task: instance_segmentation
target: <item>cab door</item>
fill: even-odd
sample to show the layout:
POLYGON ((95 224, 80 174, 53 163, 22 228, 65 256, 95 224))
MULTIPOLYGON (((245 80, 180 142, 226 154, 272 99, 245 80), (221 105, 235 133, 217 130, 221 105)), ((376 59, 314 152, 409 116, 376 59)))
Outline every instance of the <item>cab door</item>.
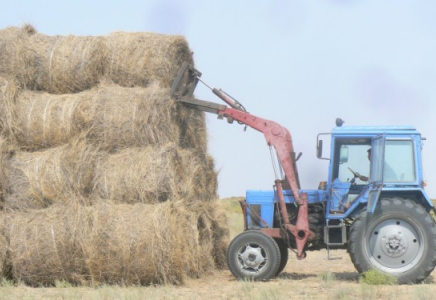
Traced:
POLYGON ((370 163, 370 188, 368 196, 367 207, 367 211, 372 213, 374 210, 384 184, 383 178, 384 166, 385 140, 386 140, 385 135, 381 135, 376 137, 372 140, 371 152, 370 163))

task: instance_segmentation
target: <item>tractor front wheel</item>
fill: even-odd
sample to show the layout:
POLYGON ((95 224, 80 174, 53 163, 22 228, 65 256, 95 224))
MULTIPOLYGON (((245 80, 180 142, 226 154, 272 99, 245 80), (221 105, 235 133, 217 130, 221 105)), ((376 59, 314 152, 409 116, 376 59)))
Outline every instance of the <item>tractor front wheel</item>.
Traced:
POLYGON ((436 264, 436 233, 435 222, 429 213, 420 205, 414 202, 399 198, 385 198, 380 200, 373 214, 363 211, 353 223, 350 232, 348 249, 353 263, 358 271, 362 273, 372 269, 377 269, 385 273, 393 275, 398 278, 398 283, 416 283, 425 279, 433 270, 436 264))
POLYGON ((280 251, 280 257, 281 255, 279 267, 277 271, 276 272, 275 276, 278 276, 285 268, 287 264, 289 257, 289 250, 288 246, 283 239, 275 239, 280 251))
POLYGON ((275 276, 280 266, 281 258, 280 250, 274 239, 268 235, 258 230, 249 230, 240 234, 231 242, 227 251, 227 261, 230 270, 235 277, 239 279, 267 280, 275 276))

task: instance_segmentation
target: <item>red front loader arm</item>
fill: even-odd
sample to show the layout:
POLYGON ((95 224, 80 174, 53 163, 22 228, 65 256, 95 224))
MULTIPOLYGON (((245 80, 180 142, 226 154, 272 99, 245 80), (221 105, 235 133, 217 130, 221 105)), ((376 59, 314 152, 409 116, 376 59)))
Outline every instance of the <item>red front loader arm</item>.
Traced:
MULTIPOLYGON (((287 129, 276 122, 261 118, 246 112, 244 107, 237 101, 222 91, 214 88, 212 90, 218 97, 231 106, 231 109, 225 105, 199 100, 192 97, 196 85, 200 79, 201 73, 188 64, 184 64, 178 73, 173 85, 171 92, 171 97, 186 104, 188 106, 203 111, 218 114, 218 118, 227 118, 229 122, 235 120, 252 128, 263 133, 268 145, 275 149, 286 176, 286 180, 290 187, 299 206, 299 210, 296 225, 290 224, 283 193, 283 186, 284 180, 277 179, 275 182, 278 194, 280 210, 285 224, 284 227, 288 231, 295 237, 297 249, 297 254, 298 258, 305 258, 304 249, 307 241, 314 238, 313 232, 309 230, 308 211, 308 202, 306 194, 300 195, 300 187, 296 165, 295 153, 293 147, 291 135, 287 129)), ((274 237, 282 238, 280 229, 274 228, 264 228, 263 231, 274 237)))
MULTIPOLYGON (((231 118, 249 126, 263 133, 268 145, 274 147, 279 158, 289 184, 299 206, 298 218, 296 225, 290 224, 283 193, 283 180, 276 180, 275 182, 278 194, 280 209, 285 225, 285 229, 291 232, 296 239, 297 253, 299 258, 304 258, 304 248, 308 240, 313 239, 314 235, 309 229, 308 212, 308 204, 307 195, 304 193, 300 195, 298 174, 295 161, 295 154, 292 142, 292 138, 288 130, 276 122, 261 118, 240 110, 226 107, 224 110, 219 110, 218 115, 224 117, 231 118)), ((274 229, 264 229, 265 232, 275 237, 281 237, 280 230, 274 229)))

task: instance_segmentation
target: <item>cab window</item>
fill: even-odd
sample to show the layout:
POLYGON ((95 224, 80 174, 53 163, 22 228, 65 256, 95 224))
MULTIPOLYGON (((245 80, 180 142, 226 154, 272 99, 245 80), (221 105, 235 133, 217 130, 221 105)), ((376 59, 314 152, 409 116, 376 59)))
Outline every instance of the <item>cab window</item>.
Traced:
POLYGON ((410 140, 386 140, 385 145, 385 160, 383 176, 384 178, 384 182, 416 182, 416 177, 413 142, 410 140))
MULTIPOLYGON (((340 181, 344 182, 351 181, 354 177, 354 176, 350 169, 360 174, 365 176, 369 176, 370 170, 370 163, 368 155, 368 151, 370 148, 370 140, 338 140, 336 146, 336 155, 334 171, 334 178, 338 178, 340 181)), ((356 177, 355 182, 356 184, 361 185, 367 184, 367 182, 362 181, 356 177)))

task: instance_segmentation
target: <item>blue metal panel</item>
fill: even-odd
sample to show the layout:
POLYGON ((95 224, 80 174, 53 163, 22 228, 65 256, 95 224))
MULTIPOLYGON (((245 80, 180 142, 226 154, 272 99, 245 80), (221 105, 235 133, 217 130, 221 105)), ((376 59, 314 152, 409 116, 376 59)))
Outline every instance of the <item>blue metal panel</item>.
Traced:
POLYGON ((332 130, 333 135, 348 135, 355 136, 364 134, 365 135, 371 135, 373 136, 383 134, 402 134, 410 136, 412 134, 419 134, 415 127, 406 125, 407 126, 354 126, 336 127, 332 130))
MULTIPOLYGON (((272 190, 261 191, 259 190, 247 190, 246 195, 248 204, 251 204, 251 201, 253 201, 261 203, 270 202, 274 203, 276 198, 276 191, 272 190)), ((300 190, 300 194, 307 193, 308 199, 309 204, 319 203, 325 200, 326 190, 300 190)), ((285 203, 295 203, 295 198, 293 195, 292 190, 284 190, 285 203)))
MULTIPOLYGON (((250 205, 261 205, 261 218, 266 221, 269 227, 273 227, 274 211, 274 206, 277 198, 278 199, 276 191, 272 190, 263 191, 255 190, 248 190, 246 193, 246 199, 248 206, 248 216, 247 222, 248 228, 252 228, 254 226, 250 217, 250 205)), ((326 195, 326 190, 301 190, 300 193, 307 193, 308 197, 308 203, 311 204, 317 203, 321 203, 325 201, 326 195)), ((295 198, 291 190, 284 190, 285 203, 295 203, 295 198)), ((262 228, 265 226, 261 224, 262 228)))
MULTIPOLYGON (((362 193, 358 201, 354 202, 344 214, 330 214, 327 210, 326 219, 343 219, 354 216, 361 211, 360 209, 356 210, 357 207, 362 204, 366 205, 368 200, 370 189, 365 189, 362 193)), ((422 188, 416 187, 392 187, 384 186, 381 191, 381 194, 388 192, 392 195, 392 192, 397 192, 401 193, 410 192, 418 192, 422 194, 427 203, 430 208, 433 208, 434 206, 432 202, 426 193, 422 188)), ((373 213, 376 202, 375 203, 371 212, 373 213)))
POLYGON ((351 182, 342 182, 338 179, 335 179, 332 185, 332 191, 328 209, 329 211, 342 209, 345 205, 345 202, 347 199, 348 194, 351 186, 351 182))
POLYGON ((350 207, 342 214, 334 213, 330 213, 328 209, 326 215, 326 219, 344 219, 350 217, 352 217, 359 213, 360 213, 361 209, 357 209, 361 204, 366 205, 366 204, 368 200, 370 190, 369 186, 366 186, 361 192, 354 202, 352 202, 350 207))

